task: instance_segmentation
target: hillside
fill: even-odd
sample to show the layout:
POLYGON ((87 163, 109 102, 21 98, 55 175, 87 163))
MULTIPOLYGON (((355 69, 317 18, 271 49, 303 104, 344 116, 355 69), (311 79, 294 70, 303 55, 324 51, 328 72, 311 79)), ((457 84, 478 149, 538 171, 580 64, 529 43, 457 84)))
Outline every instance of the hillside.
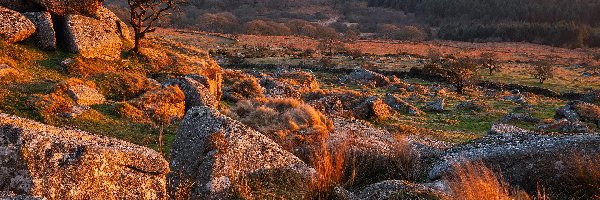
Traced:
MULTIPOLYGON (((159 28, 136 40, 121 11, 110 1, 105 8, 99 0, 44 0, 0 1, 0 199, 216 199, 383 200, 387 199, 462 200, 499 199, 594 199, 600 195, 600 82, 600 48, 563 48, 523 42, 498 42, 476 43, 443 40, 419 41, 395 40, 367 31, 350 38, 348 30, 341 39, 335 24, 350 22, 352 15, 369 26, 380 23, 368 21, 377 18, 399 24, 384 27, 411 30, 421 33, 431 23, 419 16, 408 14, 402 23, 386 15, 397 15, 400 8, 367 7, 367 1, 199 1, 182 9, 189 14, 202 7, 221 14, 198 15, 218 18, 235 16, 239 21, 227 22, 256 32, 247 35, 237 31, 221 33, 175 28, 159 28), (295 24, 297 29, 288 28, 290 16, 308 18, 295 24), (322 38, 293 33, 308 30, 322 38), (133 41, 142 41, 137 52, 133 41), (381 12, 380 16, 371 18, 372 12, 381 12), (343 10, 362 11, 353 15, 343 10)), ((205 21, 197 24, 216 25, 205 21)))

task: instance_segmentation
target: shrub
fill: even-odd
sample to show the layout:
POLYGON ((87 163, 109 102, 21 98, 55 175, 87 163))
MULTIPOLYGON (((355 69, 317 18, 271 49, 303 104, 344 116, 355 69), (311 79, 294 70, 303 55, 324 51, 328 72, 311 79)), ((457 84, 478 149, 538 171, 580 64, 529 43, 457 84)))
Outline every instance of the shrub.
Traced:
POLYGON ((114 71, 117 69, 113 66, 118 66, 120 63, 108 61, 100 59, 87 59, 80 56, 76 57, 71 59, 67 59, 62 62, 67 71, 71 76, 75 76, 85 78, 98 75, 104 73, 108 71, 114 71))
POLYGON ((132 100, 131 104, 137 108, 145 112, 155 123, 163 125, 167 125, 177 120, 182 119, 185 113, 185 96, 183 92, 179 87, 175 86, 167 86, 167 87, 155 89, 144 94, 138 98, 132 100))
POLYGON ((148 123, 150 123, 150 120, 148 116, 143 112, 137 108, 126 102, 120 102, 116 104, 114 110, 115 108, 116 113, 118 116, 129 120, 133 122, 148 123))
POLYGON ((575 190, 567 191, 563 191, 572 199, 600 199, 600 156, 597 155, 593 156, 573 155, 566 163, 570 165, 573 170, 570 174, 570 179, 566 181, 568 182, 561 184, 565 186, 569 186, 575 190))
POLYGON ((153 88, 157 86, 149 80, 149 79, 142 75, 130 73, 125 73, 109 72, 94 77, 93 80, 96 84, 98 90, 108 98, 114 100, 119 101, 132 99, 153 88))
POLYGON ((265 134, 282 146, 293 151, 296 155, 305 160, 309 157, 311 151, 322 144, 333 127, 332 121, 328 119, 321 113, 310 106, 294 99, 285 98, 287 99, 257 99, 241 101, 231 108, 231 116, 245 124, 265 134))
POLYGON ((498 63, 496 54, 492 52, 485 52, 480 54, 478 62, 482 69, 487 70, 489 71, 489 75, 493 75, 494 72, 500 72, 501 68, 501 65, 498 63))
POLYGON ((224 72, 223 93, 223 99, 235 102, 248 99, 263 98, 265 97, 264 92, 264 88, 260 84, 257 78, 251 76, 240 71, 228 70, 224 72))
POLYGON ((260 20, 252 20, 254 21, 247 22, 245 26, 246 32, 247 34, 258 35, 290 35, 291 33, 291 29, 283 24, 281 24, 276 22, 260 20))

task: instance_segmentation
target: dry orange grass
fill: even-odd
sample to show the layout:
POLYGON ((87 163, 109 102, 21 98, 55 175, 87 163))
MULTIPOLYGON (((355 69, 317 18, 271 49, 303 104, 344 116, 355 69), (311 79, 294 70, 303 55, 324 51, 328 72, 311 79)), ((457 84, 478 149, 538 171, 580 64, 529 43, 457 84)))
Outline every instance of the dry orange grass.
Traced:
POLYGON ((453 174, 451 174, 448 181, 452 196, 456 199, 467 200, 519 200, 532 199, 525 192, 511 188, 509 184, 503 180, 504 179, 482 163, 480 161, 471 163, 455 164, 453 174))
POLYGON ((344 182, 347 154, 346 156, 347 149, 347 145, 336 146, 335 149, 331 149, 323 145, 321 148, 313 153, 310 160, 317 174, 311 181, 308 188, 311 194, 310 196, 314 199, 332 199, 334 194, 335 187, 343 183, 344 182))
POLYGON ((572 186, 576 190, 568 192, 572 199, 600 199, 600 156, 588 156, 576 155, 571 158, 569 163, 573 170, 570 175, 570 180, 564 184, 572 186))
MULTIPOLYGON (((291 150, 303 145, 308 146, 320 146, 333 128, 332 121, 328 119, 325 115, 306 104, 298 100, 287 98, 285 99, 259 99, 247 100, 239 102, 230 110, 230 115, 234 118, 268 136, 279 144, 291 150)), ((306 158, 308 156, 304 155, 300 157, 306 158)))

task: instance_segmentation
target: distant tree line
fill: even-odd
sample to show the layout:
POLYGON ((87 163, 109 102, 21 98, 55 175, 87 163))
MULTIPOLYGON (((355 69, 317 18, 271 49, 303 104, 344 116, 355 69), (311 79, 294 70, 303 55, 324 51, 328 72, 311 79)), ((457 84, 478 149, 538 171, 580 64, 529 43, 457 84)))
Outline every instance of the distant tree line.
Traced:
POLYGON ((452 19, 477 20, 486 22, 503 21, 513 21, 537 23, 554 23, 563 21, 594 26, 600 25, 600 1, 596 0, 367 0, 369 6, 390 7, 425 16, 431 19, 452 19))
POLYGON ((443 25, 439 30, 438 37, 442 39, 451 40, 479 42, 497 42, 506 41, 529 42, 557 46, 573 48, 588 46, 596 47, 600 46, 600 28, 593 28, 588 25, 580 25, 573 23, 568 23, 562 22, 553 24, 545 23, 520 23, 513 22, 509 23, 483 24, 472 24, 468 23, 443 25))

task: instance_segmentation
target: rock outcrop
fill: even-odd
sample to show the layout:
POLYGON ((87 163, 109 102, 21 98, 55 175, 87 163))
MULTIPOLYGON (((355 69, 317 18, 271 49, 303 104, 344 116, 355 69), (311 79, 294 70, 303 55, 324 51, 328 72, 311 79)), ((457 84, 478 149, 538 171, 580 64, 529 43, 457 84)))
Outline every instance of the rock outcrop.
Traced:
POLYGON ((64 16, 71 14, 84 15, 89 16, 93 16, 102 6, 102 0, 31 0, 35 3, 42 6, 44 10, 49 12, 55 15, 64 16))
POLYGON ((370 120, 368 119, 384 120, 388 119, 391 115, 391 108, 382 100, 376 97, 369 97, 361 104, 353 110, 354 114, 357 118, 361 119, 370 120))
POLYGON ((21 14, 17 12, 4 7, 0 7, 0 39, 8 43, 13 43, 22 41, 30 37, 36 30, 35 26, 28 18, 21 14))
POLYGON ((429 174, 429 179, 436 180, 451 172, 454 164, 466 162, 481 162, 502 172, 504 178, 512 184, 522 187, 529 191, 535 191, 538 183, 550 188, 555 187, 566 180, 571 172, 569 159, 577 155, 598 156, 600 151, 600 134, 587 134, 561 135, 555 136, 538 134, 507 125, 500 124, 493 127, 490 135, 466 145, 449 150, 442 160, 433 167, 429 174))
POLYGON ((243 178, 253 174, 272 170, 289 169, 293 172, 309 176, 312 172, 301 160, 290 153, 282 149, 274 142, 266 136, 208 107, 197 107, 189 110, 180 126, 171 151, 171 168, 173 172, 169 176, 172 191, 185 186, 185 183, 194 183, 191 190, 191 199, 223 199, 231 197, 231 191, 243 178))
POLYGON ((36 30, 32 37, 34 41, 38 47, 44 50, 51 50, 55 49, 57 44, 56 41, 56 35, 55 31, 53 27, 53 21, 50 13, 46 12, 29 12, 24 14, 28 19, 32 21, 36 28, 36 30))
POLYGON ((126 142, 110 138, 95 136, 82 131, 61 129, 5 114, 0 114, 0 191, 7 191, 18 196, 37 196, 49 199, 167 199, 165 175, 169 172, 168 163, 155 151, 126 142))
POLYGON ((120 57, 122 46, 122 42, 119 36, 113 28, 112 26, 105 22, 92 18, 79 15, 68 15, 65 20, 65 32, 67 45, 69 50, 75 53, 81 54, 83 57, 90 58, 97 58, 109 60, 114 60, 120 57))
POLYGON ((108 9, 104 7, 100 7, 93 17, 94 18, 105 23, 118 35, 121 40, 122 44, 122 50, 128 50, 133 48, 133 41, 130 34, 127 24, 120 19, 119 19, 117 15, 108 9))
POLYGON ((104 96, 100 93, 94 88, 84 84, 73 84, 69 85, 67 84, 66 92, 72 100, 79 105, 88 106, 99 104, 103 103, 105 100, 104 96))
POLYGON ((209 82, 207 78, 203 76, 185 76, 174 79, 169 80, 162 84, 164 86, 168 86, 170 85, 179 87, 185 95, 185 109, 186 111, 192 108, 192 107, 205 106, 215 109, 219 106, 219 100, 211 94, 208 88, 209 82))
POLYGON ((356 68, 353 72, 346 76, 340 78, 340 82, 346 84, 350 83, 353 84, 363 85, 373 87, 383 87, 387 86, 391 84, 391 82, 389 78, 381 74, 366 69, 360 68, 356 68))
POLYGON ((411 115, 416 116, 422 115, 423 113, 421 110, 414 106, 391 94, 387 94, 384 99, 385 103, 393 109, 399 112, 404 113, 411 115))
POLYGON ((451 199, 448 195, 441 191, 434 189, 423 184, 416 184, 405 181, 397 180, 388 180, 370 185, 364 189, 358 194, 356 195, 356 199, 365 200, 372 200, 395 199, 404 199, 419 200, 442 199, 451 199))

